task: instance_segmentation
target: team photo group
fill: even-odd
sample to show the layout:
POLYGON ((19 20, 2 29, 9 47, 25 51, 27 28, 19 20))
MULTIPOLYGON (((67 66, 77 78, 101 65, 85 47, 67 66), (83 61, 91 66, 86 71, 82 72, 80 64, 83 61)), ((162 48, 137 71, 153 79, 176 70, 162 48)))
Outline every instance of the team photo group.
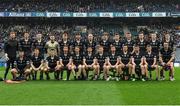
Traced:
POLYGON ((8 40, 4 44, 4 49, 6 62, 6 66, 4 76, 4 80, 11 79, 14 81, 29 80, 53 80, 51 79, 60 80, 103 80, 108 81, 113 80, 117 81, 124 80, 136 81, 139 80, 143 81, 154 80, 165 80, 165 73, 168 72, 169 74, 168 80, 174 81, 174 64, 173 62, 175 58, 175 46, 171 37, 170 33, 166 32, 163 33, 163 39, 159 40, 156 32, 151 32, 146 36, 143 31, 140 31, 135 39, 131 33, 126 32, 123 36, 118 33, 114 33, 111 37, 109 33, 105 32, 97 39, 93 34, 89 33, 83 37, 80 33, 75 33, 73 38, 70 38, 70 35, 66 32, 63 33, 60 40, 56 40, 56 35, 51 32, 48 36, 48 41, 43 40, 44 35, 40 33, 36 34, 36 36, 33 40, 28 32, 23 33, 22 38, 17 40, 15 31, 11 31, 8 36, 8 40), (13 76, 7 77, 9 72, 13 76))

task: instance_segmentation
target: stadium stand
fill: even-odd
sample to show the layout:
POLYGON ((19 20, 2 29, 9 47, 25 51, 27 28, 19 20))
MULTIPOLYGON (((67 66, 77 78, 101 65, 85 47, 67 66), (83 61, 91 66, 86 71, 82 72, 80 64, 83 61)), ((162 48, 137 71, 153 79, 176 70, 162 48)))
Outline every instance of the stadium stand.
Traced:
POLYGON ((33 0, 1 0, 0 3, 0 11, 6 11, 25 12, 29 12, 27 11, 34 12, 43 12, 48 11, 67 12, 99 12, 97 11, 104 12, 110 12, 114 11, 123 12, 165 12, 163 11, 170 12, 175 12, 180 11, 180 8, 178 0, 142 0, 121 0, 119 3, 119 0, 74 0, 65 0, 61 1, 57 0, 45 0, 41 1, 33 0))

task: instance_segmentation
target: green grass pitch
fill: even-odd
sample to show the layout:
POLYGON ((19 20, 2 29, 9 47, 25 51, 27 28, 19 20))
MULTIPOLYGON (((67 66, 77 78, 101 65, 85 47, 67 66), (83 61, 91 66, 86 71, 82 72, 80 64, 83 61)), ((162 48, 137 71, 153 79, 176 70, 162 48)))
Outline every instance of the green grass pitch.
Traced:
MULTIPOLYGON (((148 81, 144 82, 140 81, 133 82, 129 81, 118 81, 120 82, 112 81, 107 82, 105 81, 53 81, 55 80, 47 81, 28 81, 21 84, 5 84, 4 82, 0 82, 0 105, 12 105, 10 104, 19 105, 141 105, 139 104, 146 105, 180 105, 180 68, 175 68, 175 82, 170 82, 167 76, 165 81, 148 81)), ((3 76, 4 71, 1 67, 0 76, 3 76)), ((166 77, 168 74, 166 71, 166 77)))

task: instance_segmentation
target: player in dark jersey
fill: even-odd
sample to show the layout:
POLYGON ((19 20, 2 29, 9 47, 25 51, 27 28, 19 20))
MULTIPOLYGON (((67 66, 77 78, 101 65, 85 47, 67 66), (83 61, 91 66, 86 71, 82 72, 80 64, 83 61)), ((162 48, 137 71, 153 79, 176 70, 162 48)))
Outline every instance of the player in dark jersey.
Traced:
POLYGON ((157 37, 156 33, 150 33, 151 39, 148 43, 150 46, 151 44, 152 52, 153 53, 156 55, 157 59, 158 62, 159 57, 160 43, 157 39, 157 37))
POLYGON ((62 35, 62 39, 59 43, 60 47, 60 52, 64 53, 63 52, 63 50, 66 45, 69 49, 69 47, 71 42, 70 43, 69 37, 67 32, 66 32, 62 35))
POLYGON ((45 49, 45 43, 43 39, 42 38, 42 33, 41 35, 40 33, 36 35, 36 38, 34 42, 33 43, 33 48, 36 49, 36 48, 39 49, 39 54, 44 57, 45 49))
MULTIPOLYGON (((89 46, 90 47, 92 48, 92 52, 95 52, 96 42, 95 43, 93 34, 88 34, 87 41, 86 39, 85 45, 85 49, 84 50, 87 50, 89 46)), ((86 51, 86 52, 87 52, 88 51, 86 51)))
POLYGON ((142 70, 141 69, 142 67, 141 67, 141 61, 143 56, 142 53, 140 53, 140 48, 139 48, 139 45, 136 45, 134 46, 134 53, 132 54, 133 59, 132 59, 132 65, 135 65, 135 71, 139 78, 140 80, 141 76, 142 75, 142 81, 145 81, 144 77, 145 78, 145 76, 144 73, 142 73, 142 70), (142 74, 143 74, 143 75, 142 74))
POLYGON ((80 33, 77 33, 75 36, 75 40, 74 38, 71 42, 71 46, 74 50, 76 46, 77 47, 78 46, 80 50, 81 53, 83 53, 84 49, 84 42, 82 38, 80 33))
POLYGON ((108 81, 110 80, 109 73, 110 68, 112 67, 110 63, 109 57, 106 57, 104 63, 103 68, 103 72, 104 78, 107 82, 108 81))
POLYGON ((122 52, 121 48, 122 50, 122 43, 120 39, 120 35, 117 33, 115 33, 114 38, 114 39, 111 43, 111 45, 115 46, 116 50, 116 52, 118 55, 122 52))
POLYGON ((123 45, 127 45, 128 47, 128 53, 132 53, 133 51, 133 47, 135 43, 133 39, 132 41, 132 37, 131 33, 126 33, 125 38, 123 42, 123 45))
MULTIPOLYGON (((69 60, 69 63, 67 65, 69 71, 70 69, 70 71, 73 75, 74 76, 74 80, 76 80, 76 72, 75 71, 76 67, 74 63, 73 62, 73 57, 71 56, 69 60)), ((68 78, 68 80, 69 80, 69 79, 68 78)))
POLYGON ((68 46, 64 46, 63 48, 63 52, 61 52, 60 59, 61 57, 62 61, 64 67, 62 68, 61 75, 61 80, 63 77, 63 71, 66 70, 67 72, 67 80, 69 80, 70 75, 71 71, 69 70, 67 65, 69 62, 70 57, 69 50, 68 46))
POLYGON ((54 72, 54 78, 57 80, 59 80, 59 77, 61 69, 63 65, 62 66, 62 61, 61 63, 59 57, 55 55, 55 50, 53 49, 49 51, 50 55, 50 57, 49 55, 46 59, 48 67, 48 69, 45 73, 47 77, 47 80, 51 80, 50 79, 49 73, 51 72, 54 72))
POLYGON ((85 65, 83 63, 83 55, 81 51, 80 53, 80 47, 78 46, 76 46, 75 49, 73 56, 73 63, 74 63, 76 67, 75 71, 77 72, 77 76, 79 80, 83 78, 81 77, 82 73, 86 78, 86 74, 84 73, 86 73, 85 69, 85 65))
MULTIPOLYGON (((111 67, 109 68, 113 70, 114 74, 115 74, 116 71, 117 74, 116 81, 119 81, 119 79, 118 75, 122 74, 122 71, 119 66, 120 64, 120 59, 117 53, 116 48, 116 47, 112 45, 111 47, 111 51, 108 56, 109 58, 110 65, 111 67), (114 69, 115 71, 114 73, 114 69)), ((111 77, 110 75, 107 79, 107 81, 109 81, 111 77)))
POLYGON ((20 49, 20 50, 24 51, 25 56, 29 59, 31 58, 32 53, 32 49, 33 43, 31 39, 29 37, 29 33, 27 32, 24 33, 24 38, 22 40, 21 39, 19 43, 20 49))
POLYGON ((162 47, 166 41, 171 49, 172 47, 173 52, 175 50, 175 46, 173 45, 175 45, 173 39, 167 31, 165 34, 164 32, 164 38, 162 42, 162 47))
POLYGON ((98 59, 95 57, 92 64, 93 70, 93 75, 94 73, 93 78, 93 80, 97 80, 100 72, 100 66, 98 62, 98 59))
POLYGON ((101 40, 100 39, 99 43, 102 47, 103 45, 104 53, 108 53, 109 51, 110 45, 109 34, 106 32, 104 32, 104 33, 101 40))
POLYGON ((170 70, 169 74, 170 78, 170 81, 174 81, 175 80, 174 77, 174 68, 173 63, 175 56, 175 55, 172 49, 170 48, 168 43, 166 41, 163 45, 163 47, 160 51, 160 63, 162 66, 161 73, 160 71, 161 75, 161 79, 165 80, 163 79, 165 78, 164 74, 164 70, 170 70))
POLYGON ((30 75, 30 63, 28 59, 26 57, 25 59, 24 51, 19 51, 19 56, 14 62, 14 66, 11 70, 11 73, 13 77, 13 80, 25 80, 28 78, 26 77, 30 75), (17 75, 17 74, 19 74, 18 78, 17 75))
POLYGON ((16 55, 19 48, 18 42, 15 38, 16 36, 15 32, 10 32, 9 38, 4 44, 4 48, 5 58, 7 66, 5 70, 4 79, 5 81, 7 76, 7 75, 9 71, 11 65, 11 68, 14 67, 14 62, 16 59, 16 55))
MULTIPOLYGON (((97 76, 99 76, 99 75, 101 73, 102 70, 105 70, 103 69, 104 63, 105 63, 105 60, 107 56, 106 56, 106 54, 104 53, 104 49, 103 46, 99 46, 99 48, 98 48, 98 53, 95 56, 98 61, 98 64, 100 66, 100 71, 99 74, 97 76)), ((96 78, 95 80, 97 80, 96 78)), ((96 77, 97 78, 97 77, 96 77)))
POLYGON ((88 78, 89 70, 93 69, 93 65, 92 67, 94 57, 95 57, 93 52, 92 47, 88 47, 87 50, 87 51, 84 57, 85 57, 86 60, 85 65, 86 70, 87 74, 87 76, 88 78))
POLYGON ((43 70, 41 70, 41 69, 43 65, 43 58, 40 54, 39 49, 35 48, 37 49, 34 49, 34 54, 31 58, 31 66, 30 70, 31 70, 33 76, 33 80, 36 80, 37 76, 37 71, 40 71, 40 80, 44 79, 43 78, 43 70))
POLYGON ((140 51, 141 53, 145 51, 146 51, 147 40, 146 42, 144 38, 144 33, 142 32, 140 32, 138 36, 138 38, 136 42, 137 45, 139 45, 140 51))
MULTIPOLYGON (((148 66, 147 69, 149 71, 150 77, 150 81, 152 78, 152 71, 155 70, 156 70, 156 80, 158 80, 159 76, 159 71, 157 63, 157 59, 156 54, 152 52, 152 48, 151 45, 147 45, 147 52, 145 54, 145 59, 146 57, 145 62, 147 65, 148 66)), ((148 77, 148 76, 149 75, 145 76, 148 77)))
MULTIPOLYGON (((132 81, 135 81, 135 69, 134 65, 133 65, 130 63, 131 59, 131 55, 128 51, 128 46, 127 45, 123 45, 122 54, 121 52, 120 59, 120 67, 124 74, 124 79, 127 80, 132 78, 132 81)), ((120 73, 121 79, 123 77, 122 74, 123 73, 120 73)))

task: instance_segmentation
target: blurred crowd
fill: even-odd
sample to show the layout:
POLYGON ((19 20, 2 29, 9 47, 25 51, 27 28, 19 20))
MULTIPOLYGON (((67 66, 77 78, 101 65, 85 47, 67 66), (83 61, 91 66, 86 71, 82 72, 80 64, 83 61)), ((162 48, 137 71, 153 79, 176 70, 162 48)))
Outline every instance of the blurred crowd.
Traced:
POLYGON ((0 11, 5 11, 10 12, 8 11, 23 12, 44 12, 48 11, 67 12, 112 12, 116 11, 121 12, 175 12, 180 11, 180 4, 179 0, 42 0, 17 0, 1 0, 0 3, 0 11))

